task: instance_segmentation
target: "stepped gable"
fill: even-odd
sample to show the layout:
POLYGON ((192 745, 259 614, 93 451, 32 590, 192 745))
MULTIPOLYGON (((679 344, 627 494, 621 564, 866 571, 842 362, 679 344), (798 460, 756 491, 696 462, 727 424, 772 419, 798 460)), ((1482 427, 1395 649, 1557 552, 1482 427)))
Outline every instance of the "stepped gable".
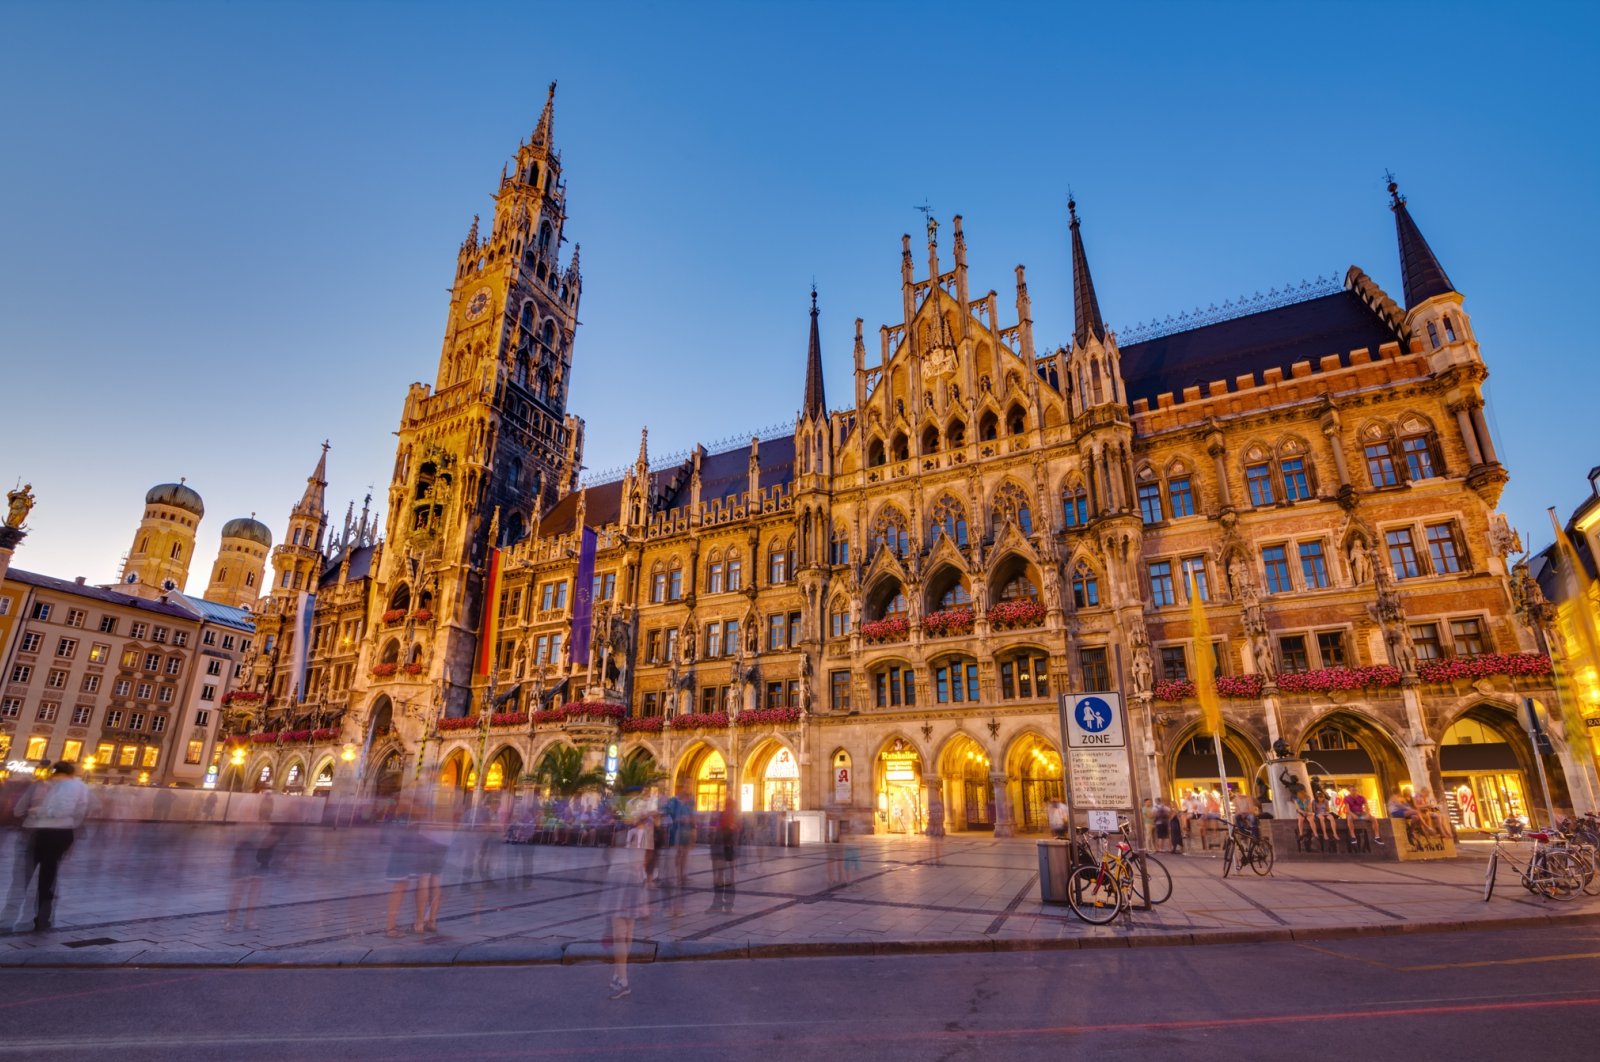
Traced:
MULTIPOLYGON (((744 445, 704 456, 701 466, 701 501, 708 504, 721 500, 730 504, 749 489, 749 446, 744 445)), ((775 486, 787 488, 792 481, 794 468, 794 441, 792 436, 784 435, 760 443, 760 485, 764 492, 775 486)), ((621 514, 623 481, 619 479, 587 487, 585 504, 586 525, 595 528, 617 523, 621 514)), ((682 463, 651 472, 652 490, 658 499, 665 498, 653 512, 667 512, 687 505, 691 463, 687 459, 682 463)), ((566 494, 540 521, 539 534, 544 537, 570 533, 575 527, 578 492, 566 494)))
POLYGON ((1231 386, 1234 378, 1249 373, 1259 378, 1266 368, 1279 368, 1287 378, 1295 361, 1318 363, 1323 356, 1338 354, 1343 365, 1351 351, 1366 348, 1375 353, 1384 344, 1404 339, 1353 291, 1346 290, 1121 347, 1121 367, 1129 406, 1138 399, 1147 399, 1153 408, 1160 393, 1182 394, 1184 388, 1226 379, 1231 386))

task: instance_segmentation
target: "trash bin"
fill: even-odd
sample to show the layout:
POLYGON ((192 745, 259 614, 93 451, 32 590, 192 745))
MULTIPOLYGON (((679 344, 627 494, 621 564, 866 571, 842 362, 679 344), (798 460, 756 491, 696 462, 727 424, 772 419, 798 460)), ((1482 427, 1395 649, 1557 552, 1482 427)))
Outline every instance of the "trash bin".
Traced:
POLYGON ((1038 840, 1039 881, 1041 902, 1049 904, 1068 904, 1067 881, 1073 868, 1070 856, 1070 845, 1066 840, 1038 840))
POLYGON ((801 824, 799 820, 790 820, 782 823, 781 844, 786 847, 798 847, 800 843, 801 824))
POLYGON ((840 823, 838 819, 830 816, 826 821, 826 843, 838 843, 840 839, 840 823))

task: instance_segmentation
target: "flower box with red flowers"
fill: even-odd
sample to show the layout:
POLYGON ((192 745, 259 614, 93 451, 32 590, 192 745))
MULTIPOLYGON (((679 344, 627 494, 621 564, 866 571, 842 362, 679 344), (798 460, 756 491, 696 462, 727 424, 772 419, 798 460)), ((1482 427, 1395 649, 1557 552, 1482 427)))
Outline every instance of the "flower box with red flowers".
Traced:
POLYGON ((406 609, 390 609, 381 614, 381 622, 386 625, 394 625, 400 623, 405 619, 406 613, 406 609))
POLYGON ((1044 606, 1032 601, 1002 601, 992 605, 987 614, 988 622, 998 630, 1035 627, 1045 622, 1047 611, 1044 606))
POLYGON ((1332 667, 1313 670, 1280 673, 1277 681, 1278 689, 1288 693, 1325 693, 1399 687, 1402 677, 1398 669, 1386 664, 1353 668, 1345 667, 1332 667))
POLYGON ((415 609, 411 614, 413 619, 419 622, 429 622, 433 617, 431 610, 424 608, 415 609))
POLYGON ((325 741, 337 739, 341 731, 337 728, 319 728, 312 731, 311 735, 311 739, 315 741, 325 741))
POLYGON ((1489 653, 1472 656, 1421 661, 1417 669, 1420 680, 1429 683, 1448 683, 1458 680, 1474 681, 1478 679, 1495 676, 1520 677, 1548 677, 1552 672, 1551 659, 1544 653, 1489 653))
POLYGON ((779 725, 797 722, 800 717, 800 709, 796 707, 774 707, 747 710, 740 713, 736 720, 737 726, 779 725))
POLYGON ((401 667, 401 671, 408 675, 416 675, 421 674, 424 670, 424 665, 420 662, 412 662, 406 664, 401 667))
POLYGON ((373 666, 371 672, 374 677, 386 677, 394 675, 398 669, 397 663, 380 663, 373 666))
POLYGON ((279 736, 277 732, 259 732, 251 735, 250 740, 256 744, 266 744, 277 743, 279 736))
POLYGON ((722 711, 711 713, 682 713, 671 718, 671 727, 676 730, 702 729, 713 728, 726 728, 729 723, 728 715, 722 711))
POLYGON ((647 716, 622 720, 620 730, 624 733, 660 733, 664 730, 665 719, 660 716, 647 716))
POLYGON ((528 724, 528 714, 524 712, 499 712, 492 715, 490 719, 490 727, 521 727, 528 724))
POLYGON ((909 633, 909 623, 902 615, 889 618, 861 623, 860 630, 863 639, 871 643, 899 642, 906 639, 909 633))
POLYGON ((1218 695, 1232 699, 1251 699, 1260 697, 1264 684, 1263 677, 1259 674, 1247 674, 1245 675, 1226 675, 1215 678, 1218 695))
POLYGON ((626 713, 624 706, 616 703, 596 701, 579 701, 566 704, 562 709, 567 719, 584 718, 609 721, 620 720, 626 713))
POLYGON ((480 717, 476 715, 470 716, 441 718, 438 722, 438 729, 442 732, 448 732, 470 730, 477 728, 480 724, 480 717))
POLYGON ((1185 679, 1165 680, 1155 682, 1152 692, 1154 698, 1161 701, 1174 702, 1196 697, 1196 687, 1192 680, 1185 679))
POLYGON ((222 705, 227 706, 236 702, 245 703, 252 703, 259 702, 262 698, 262 694, 256 691, 242 690, 235 690, 225 694, 222 700, 222 705))
POLYGON ((931 637, 940 637, 971 633, 974 626, 974 614, 971 608, 954 608, 929 613, 923 620, 923 629, 931 637))
POLYGON ((309 741, 312 737, 312 731, 309 729, 301 729, 299 730, 287 730, 280 733, 279 738, 280 743, 288 743, 304 741, 309 741))

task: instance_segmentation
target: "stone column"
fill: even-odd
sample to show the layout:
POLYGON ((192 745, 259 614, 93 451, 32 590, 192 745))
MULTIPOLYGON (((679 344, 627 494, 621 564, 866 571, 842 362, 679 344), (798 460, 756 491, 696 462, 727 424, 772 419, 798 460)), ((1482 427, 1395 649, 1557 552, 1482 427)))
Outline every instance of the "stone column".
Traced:
POLYGON ((1470 416, 1484 461, 1489 464, 1499 464, 1489 429, 1484 418, 1482 403, 1478 402, 1471 405, 1470 416))
POLYGON ((1007 779, 1004 771, 991 771, 989 776, 995 796, 995 810, 994 837, 1014 837, 1015 831, 1006 787, 1007 779))
POLYGON ((1483 463, 1483 458, 1478 446, 1475 433, 1470 415, 1464 405, 1457 405, 1454 410, 1459 430, 1468 454, 1469 462, 1471 467, 1477 467, 1483 463))

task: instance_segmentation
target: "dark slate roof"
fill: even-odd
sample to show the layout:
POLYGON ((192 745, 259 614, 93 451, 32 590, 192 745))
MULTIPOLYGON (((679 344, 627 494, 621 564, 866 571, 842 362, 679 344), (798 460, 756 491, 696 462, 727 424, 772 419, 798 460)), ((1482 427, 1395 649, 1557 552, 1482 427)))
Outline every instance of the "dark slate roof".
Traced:
MULTIPOLYGON (((706 503, 738 496, 748 490, 748 445, 701 457, 701 500, 706 503)), ((790 434, 759 443, 760 481, 763 490, 776 485, 788 486, 793 480, 794 440, 790 434)), ((651 472, 652 487, 658 499, 657 511, 669 511, 689 505, 692 463, 692 458, 679 465, 651 472)), ((585 523, 590 527, 599 527, 618 522, 621 512, 623 481, 618 480, 589 486, 586 493, 585 523)), ((576 492, 563 497, 541 520, 539 532, 543 537, 570 533, 575 527, 578 496, 576 492)))
POLYGON ((1287 378, 1293 362, 1309 360, 1314 366, 1326 355, 1339 354, 1344 360, 1353 349, 1367 348, 1375 355, 1382 344, 1401 340, 1388 323, 1353 292, 1347 290, 1121 347, 1121 368, 1129 403, 1144 397, 1154 407, 1158 394, 1169 392, 1180 399, 1183 388, 1226 379, 1231 387, 1235 377, 1248 373, 1259 374, 1267 368, 1279 367, 1287 378))
POLYGON ((1398 195, 1395 185, 1391 183, 1390 188, 1393 201, 1391 208, 1395 215, 1405 301, 1408 310, 1432 297, 1454 291, 1454 286, 1410 215, 1405 200, 1398 195))
POLYGON ((6 579, 38 588, 82 597, 103 602, 142 610, 192 621, 196 618, 192 612, 178 605, 168 602, 148 600, 105 588, 30 572, 11 567, 6 574, 6 579))
MULTIPOLYGON (((366 545, 352 548, 350 555, 351 560, 348 578, 353 581, 365 578, 371 573, 372 560, 376 549, 376 545, 366 545)), ((319 588, 337 584, 343 554, 325 566, 319 579, 319 588)))
POLYGON ((204 621, 244 631, 254 631, 254 620, 249 610, 242 608, 210 601, 203 598, 185 594, 183 598, 204 621))

